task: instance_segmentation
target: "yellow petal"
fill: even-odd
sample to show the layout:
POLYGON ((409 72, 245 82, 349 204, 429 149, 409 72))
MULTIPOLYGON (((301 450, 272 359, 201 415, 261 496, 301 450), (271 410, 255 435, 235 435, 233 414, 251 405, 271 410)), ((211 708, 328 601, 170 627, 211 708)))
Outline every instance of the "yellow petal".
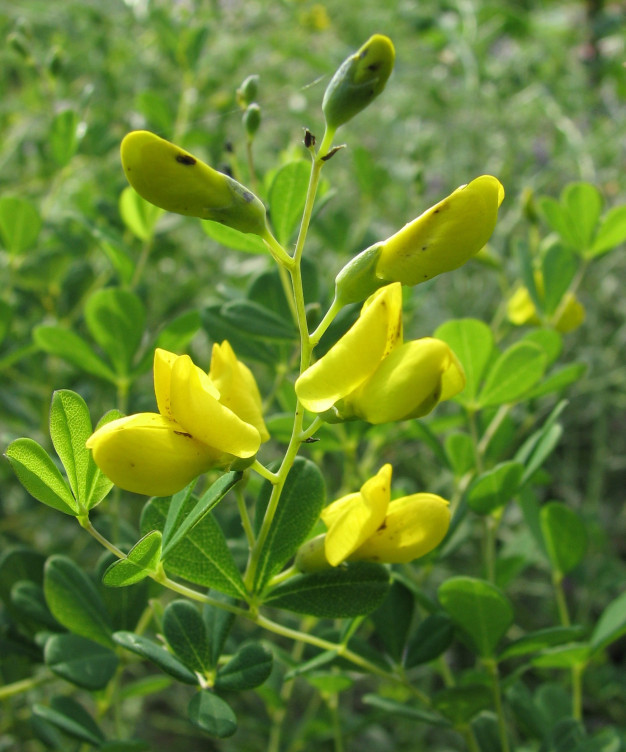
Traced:
POLYGON ((351 328, 323 357, 304 372, 298 379, 295 386, 296 394, 306 409, 316 413, 324 412, 363 383, 376 369, 382 360, 401 340, 402 304, 401 285, 388 285, 378 291, 365 302, 359 318, 351 328))
POLYGON ((230 410, 221 404, 215 396, 215 389, 208 376, 195 366, 188 356, 184 355, 176 359, 172 367, 171 384, 171 409, 173 417, 195 439, 219 451, 243 458, 253 457, 260 447, 260 435, 256 428, 242 420, 230 410))
POLYGON ((321 518, 329 528, 325 541, 325 554, 328 561, 332 566, 336 566, 346 559, 373 534, 383 522, 389 505, 391 476, 392 470, 391 465, 386 464, 376 475, 364 483, 359 492, 343 497, 327 507, 322 513, 321 518))
POLYGON ((122 489, 151 496, 166 496, 177 492, 197 476, 211 468, 229 464, 229 457, 195 440, 177 423, 164 416, 154 413, 141 413, 113 421, 103 426, 88 439, 87 447, 92 450, 94 461, 106 476, 122 489))
POLYGON ((216 343, 213 345, 209 377, 219 391, 219 399, 220 403, 234 412, 237 416, 257 429, 263 442, 269 440, 269 435, 263 419, 261 398, 257 384, 253 374, 247 366, 236 358, 235 353, 227 340, 220 345, 216 343))
POLYGON ((157 348, 154 353, 153 370, 154 387, 158 409, 161 415, 171 418, 170 394, 171 378, 171 371, 173 363, 179 356, 163 349, 157 348))
POLYGON ((376 268, 377 275, 388 282, 399 281, 405 285, 414 285, 427 280, 439 274, 458 268, 483 247, 491 236, 495 227, 499 207, 504 197, 504 188, 494 176, 484 175, 461 187, 389 238, 383 243, 376 268))
POLYGON ((405 344, 393 351, 382 363, 375 373, 341 405, 341 414, 347 417, 357 417, 374 424, 419 417, 429 413, 442 398, 448 398, 461 391, 465 384, 465 378, 461 365, 447 344, 434 338, 423 338, 405 344))
POLYGON ((586 314, 585 309, 573 293, 567 292, 558 308, 559 314, 554 323, 555 329, 562 333, 567 333, 572 331, 579 327, 583 322, 586 314))
POLYGON ((392 563, 406 563, 426 554, 436 547, 446 535, 450 521, 450 513, 447 500, 433 494, 421 493, 399 499, 391 502, 383 525, 350 557, 350 561, 368 561, 392 563))
POLYGON ((539 319, 536 313, 536 309, 529 292, 526 287, 520 287, 512 294, 507 303, 507 316, 510 322, 516 326, 520 326, 531 323, 535 324, 539 324, 539 319))

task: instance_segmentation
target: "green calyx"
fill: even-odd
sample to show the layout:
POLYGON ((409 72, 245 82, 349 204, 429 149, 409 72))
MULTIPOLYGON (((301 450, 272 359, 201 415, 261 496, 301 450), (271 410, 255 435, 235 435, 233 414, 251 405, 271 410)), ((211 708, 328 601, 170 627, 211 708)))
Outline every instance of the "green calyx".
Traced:
POLYGON ((338 274, 335 281, 335 299, 342 306, 363 301, 378 289, 389 282, 376 276, 376 269, 383 243, 376 243, 363 251, 353 258, 338 274))

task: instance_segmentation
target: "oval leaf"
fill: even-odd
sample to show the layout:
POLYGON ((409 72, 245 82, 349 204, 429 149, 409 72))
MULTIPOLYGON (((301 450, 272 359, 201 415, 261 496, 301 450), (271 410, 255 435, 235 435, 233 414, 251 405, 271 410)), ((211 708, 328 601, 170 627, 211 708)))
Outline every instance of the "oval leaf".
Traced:
POLYGON ((190 669, 204 675, 209 672, 212 666, 211 651, 206 625, 196 606, 187 600, 176 600, 169 604, 163 614, 163 632, 169 645, 178 658, 190 669))
POLYGON ((33 338, 36 345, 44 351, 52 355, 62 358, 82 371, 87 372, 111 382, 115 384, 117 380, 116 375, 104 361, 96 354, 88 343, 75 333, 60 326, 48 326, 42 325, 34 328, 33 338))
POLYGON ((272 653, 260 645, 256 644, 248 644, 239 649, 232 659, 219 669, 214 688, 219 691, 241 691, 254 688, 264 683, 271 673, 273 662, 272 653))
POLYGON ((274 177, 269 192, 270 214, 273 228, 280 243, 284 245, 288 244, 301 218, 304 209, 311 167, 309 161, 299 160, 285 164, 279 169, 274 177))
POLYGON ((78 686, 91 691, 102 689, 106 686, 115 673, 118 663, 117 655, 111 650, 91 640, 72 634, 61 634, 53 636, 47 640, 44 652, 44 659, 47 666, 57 675, 78 686))
POLYGON ((204 232, 211 238, 218 243, 232 249, 249 253, 258 254, 263 254, 268 253, 268 248, 259 236, 247 233, 244 233, 215 221, 207 220, 201 222, 204 232))
POLYGON ((437 612, 430 615, 419 624, 409 642, 405 659, 405 667, 412 668, 421 664, 427 663, 437 658, 445 652, 452 642, 454 634, 454 626, 448 615, 442 612, 437 612))
POLYGON ((5 197, 0 198, 0 235, 7 250, 12 254, 20 254, 34 246, 37 240, 41 227, 42 221, 38 211, 34 205, 26 199, 17 197, 5 197))
POLYGON ((107 569, 102 579, 103 584, 112 587, 121 587, 131 585, 151 575, 156 574, 161 557, 161 531, 153 531, 141 539, 129 552, 126 558, 115 562, 107 569))
POLYGON ((562 574, 566 574, 576 567, 584 557, 587 546, 587 536, 585 526, 583 522, 576 512, 559 502, 550 502, 542 507, 540 511, 540 521, 545 547, 553 567, 562 574))
POLYGON ((58 728, 71 737, 99 748, 105 738, 103 732, 84 708, 70 697, 53 697, 50 707, 39 704, 33 705, 33 713, 40 718, 58 728))
POLYGON ((608 605, 600 617, 593 631, 590 642, 592 649, 597 651, 602 649, 616 640, 626 633, 626 590, 608 605))
POLYGON ((181 682, 192 685, 198 685, 198 677, 177 658, 164 648, 145 637, 126 631, 118 631, 113 634, 113 639, 116 644, 154 663, 163 671, 181 682))
POLYGON ((524 471, 524 466, 520 463, 511 461, 500 464, 491 470, 481 475, 475 480, 470 489, 467 498, 468 505, 474 511, 482 515, 490 514, 510 501, 517 491, 524 471))
POLYGON ((219 738, 226 738, 233 735, 237 729, 237 720, 235 714, 226 702, 209 690, 203 690, 192 697, 188 707, 188 712, 191 722, 212 736, 219 738))
POLYGON ((486 380, 478 400, 481 407, 494 406, 514 402, 521 397, 539 381, 544 373, 546 361, 546 355, 538 346, 529 342, 518 342, 502 353, 489 370, 486 380))

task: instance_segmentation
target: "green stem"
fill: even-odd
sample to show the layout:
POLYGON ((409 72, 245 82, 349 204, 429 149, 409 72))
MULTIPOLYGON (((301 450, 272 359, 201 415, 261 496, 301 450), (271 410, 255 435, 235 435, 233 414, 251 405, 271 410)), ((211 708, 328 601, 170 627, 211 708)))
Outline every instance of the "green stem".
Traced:
POLYGON ((583 698, 582 683, 582 679, 586 666, 585 664, 580 664, 572 667, 571 673, 572 683, 572 714, 575 719, 582 722, 582 702, 583 698))
POLYGON ((481 752, 480 748, 475 737, 472 727, 468 724, 458 728, 459 733, 462 735, 466 743, 469 752, 481 752))
POLYGON ((254 463, 249 467, 256 472, 265 479, 274 484, 278 482, 278 475, 274 473, 269 470, 257 460, 255 459, 254 463))
POLYGON ((238 484, 235 490, 238 508, 243 527, 249 547, 254 546, 255 538, 248 511, 245 501, 244 495, 238 484))
POLYGON ((326 697, 326 703, 331 715, 331 719, 333 732, 334 752, 343 752, 344 748, 343 737, 341 727, 339 711, 339 702, 338 693, 334 692, 326 697))
POLYGON ((50 673, 45 673, 36 677, 32 677, 17 681, 0 687, 0 700, 4 700, 8 698, 28 691, 57 677, 50 673))
POLYGON ((503 709, 500 683, 498 665, 495 659, 494 658, 484 659, 484 663, 492 679, 492 683, 494 704, 494 709, 496 713, 498 724, 499 734, 502 752, 510 752, 510 749, 503 709))
POLYGON ((571 623, 567 603, 562 585, 563 579, 563 574, 557 570, 552 570, 552 579, 557 607, 560 621, 562 626, 568 627, 571 623))
POLYGON ((484 540, 484 561, 487 581, 495 583, 496 566, 495 565, 496 558, 495 554, 496 542, 497 522, 492 515, 485 515, 484 520, 485 533, 484 540))
POLYGON ((311 348, 315 347, 334 319, 339 311, 341 310, 342 306, 335 297, 333 302, 318 326, 311 334, 309 340, 311 348))

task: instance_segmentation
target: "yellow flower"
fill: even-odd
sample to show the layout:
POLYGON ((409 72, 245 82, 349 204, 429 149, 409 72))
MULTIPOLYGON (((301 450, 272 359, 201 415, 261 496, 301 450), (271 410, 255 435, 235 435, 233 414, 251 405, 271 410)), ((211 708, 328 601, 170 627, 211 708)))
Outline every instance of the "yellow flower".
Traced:
POLYGON ((251 191, 228 176, 215 170, 183 149, 147 131, 133 131, 124 138, 121 145, 121 161, 127 179, 136 192, 147 201, 167 211, 216 221, 245 233, 253 233, 267 238, 266 211, 264 205, 251 191))
POLYGON ((318 361, 306 370, 298 379, 295 386, 297 396, 306 409, 321 414, 330 422, 354 419, 361 419, 374 424, 420 417, 430 412, 439 401, 451 398, 465 387, 465 376, 459 361, 445 342, 432 338, 423 338, 402 344, 402 301, 401 284, 395 283, 376 292, 365 302, 358 320, 346 334, 318 361))
MULTIPOLYGON (((573 331, 581 325, 585 318, 585 309, 573 292, 567 291, 564 295, 555 312, 549 322, 557 331, 564 334, 573 331)), ((514 291, 507 303, 507 316, 510 322, 516 326, 531 325, 540 325, 542 322, 535 305, 527 288, 523 286, 514 291)), ((544 295, 544 283, 542 274, 538 269, 534 274, 536 289, 541 300, 544 295)))
POLYGON ((159 413, 141 413, 112 421, 96 431, 87 441, 97 465, 115 484, 126 490, 147 495, 166 496, 175 493, 200 474, 212 468, 226 468, 238 460, 250 461, 268 436, 261 413, 261 400, 252 374, 235 356, 228 342, 214 346, 210 375, 195 366, 188 355, 179 356, 161 349, 154 351, 154 386, 159 413))
POLYGON ((295 561, 300 571, 312 571, 338 565, 344 561, 365 561, 387 563, 406 563, 422 556, 434 549, 446 535, 450 521, 450 513, 447 501, 435 494, 417 493, 390 502, 391 465, 386 464, 355 493, 349 494, 337 500, 324 509, 321 516, 328 529, 326 534, 313 539, 302 546, 295 561))
POLYGON ((378 243, 361 252, 340 271, 336 279, 336 297, 338 302, 345 304, 362 300, 382 285, 397 281, 409 287, 424 282, 440 274, 460 267, 483 248, 491 236, 495 227, 499 207, 504 197, 504 188, 494 176, 484 175, 460 187, 386 240, 378 243))

